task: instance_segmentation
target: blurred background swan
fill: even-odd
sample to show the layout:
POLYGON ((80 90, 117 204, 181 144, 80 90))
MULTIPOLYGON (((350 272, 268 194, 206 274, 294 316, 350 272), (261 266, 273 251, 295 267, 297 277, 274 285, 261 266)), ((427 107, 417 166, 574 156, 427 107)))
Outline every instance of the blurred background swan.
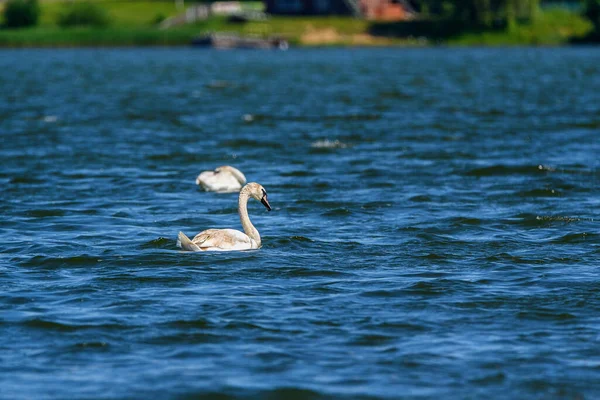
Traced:
POLYGON ((243 187, 239 194, 238 205, 238 211, 243 229, 245 233, 232 229, 208 229, 196 235, 192 241, 182 232, 178 233, 177 246, 185 250, 192 251, 233 251, 240 250, 257 249, 261 247, 261 239, 259 233, 250 220, 248 215, 247 206, 248 199, 251 197, 259 201, 271 212, 271 209, 265 189, 258 183, 252 182, 243 187))
POLYGON ((196 180, 196 184, 200 185, 206 191, 211 191, 225 193, 235 192, 239 191, 246 182, 246 178, 242 172, 231 166, 221 166, 212 171, 204 171, 197 176, 196 180))

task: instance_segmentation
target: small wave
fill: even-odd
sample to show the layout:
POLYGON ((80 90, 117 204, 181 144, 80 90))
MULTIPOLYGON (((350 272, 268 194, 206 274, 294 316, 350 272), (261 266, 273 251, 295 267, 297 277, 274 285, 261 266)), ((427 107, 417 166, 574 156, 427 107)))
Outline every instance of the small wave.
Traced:
POLYGON ((388 90, 380 91, 378 95, 382 98, 399 99, 409 99, 414 97, 414 95, 405 92, 397 89, 392 89, 394 90, 388 90))
POLYGON ((426 295, 430 296, 431 295, 439 295, 444 294, 447 285, 440 285, 441 281, 427 282, 418 282, 410 286, 406 289, 409 293, 413 294, 426 295))
POLYGON ((364 346, 378 346, 390 343, 397 340, 397 336, 393 336, 378 334, 365 334, 351 340, 350 343, 351 345, 364 346))
MULTIPOLYGON (((244 330, 253 330, 269 332, 274 333, 280 333, 284 331, 277 328, 273 328, 262 326, 258 324, 246 321, 233 320, 228 322, 220 327, 226 330, 237 330, 235 331, 244 330)), ((287 328, 290 330, 286 330, 289 332, 295 330, 292 328, 287 328)))
POLYGON ((431 202, 432 200, 433 199, 429 196, 425 195, 417 195, 409 198, 410 201, 417 202, 431 202))
POLYGON ((556 170, 556 168, 541 164, 537 167, 539 171, 555 172, 556 170))
POLYGON ((199 328, 203 329, 211 327, 212 325, 210 321, 204 318, 192 320, 177 320, 166 323, 164 325, 175 328, 199 328))
POLYGON ((506 379, 506 374, 500 371, 492 373, 483 376, 471 379, 470 382, 479 385, 495 384, 499 384, 505 381, 506 379))
POLYGON ((557 197, 562 195, 562 193, 556 189, 548 188, 541 188, 539 189, 534 189, 525 191, 521 191, 516 194, 520 197, 557 197))
POLYGON ((98 342, 79 342, 75 344, 72 346, 75 350, 90 349, 99 349, 103 350, 108 348, 109 347, 109 343, 101 341, 96 341, 98 342))
POLYGON ((226 147, 230 147, 235 149, 244 148, 265 148, 280 149, 284 147, 283 143, 271 141, 262 141, 247 139, 236 139, 234 140, 226 140, 221 142, 221 146, 226 147))
POLYGON ((555 170, 553 168, 539 164, 537 165, 496 165, 471 169, 464 174, 470 176, 484 177, 491 176, 516 175, 529 175, 536 174, 540 172, 550 172, 555 170))
POLYGON ((9 182, 13 184, 36 184, 43 183, 46 181, 45 180, 29 175, 23 175, 19 176, 15 176, 11 177, 9 182))
POLYGON ((118 324, 70 324, 58 322, 50 321, 43 319, 37 318, 29 320, 23 322, 27 327, 46 330, 68 331, 72 331, 92 329, 99 329, 122 330, 125 326, 118 324))
POLYGON ((372 201, 374 202, 369 202, 362 205, 361 208, 364 209, 370 210, 375 209, 388 208, 392 206, 393 204, 389 202, 381 201, 372 201))
POLYGON ((361 176, 366 178, 377 177, 388 177, 391 173, 387 170, 376 168, 369 168, 367 169, 366 169, 361 172, 361 176))
POLYGON ((501 220, 502 223, 508 225, 516 225, 526 227, 531 227, 538 226, 540 221, 537 219, 537 215, 529 213, 521 213, 508 218, 506 218, 501 220))
POLYGON ((27 212, 27 215, 33 217, 37 218, 52 217, 60 217, 66 215, 66 213, 64 210, 56 209, 39 209, 35 210, 31 210, 27 212))
POLYGON ((455 226, 472 225, 477 226, 481 225, 483 221, 481 219, 477 218, 470 217, 466 217, 460 216, 462 217, 458 217, 452 218, 451 223, 455 226))
POLYGON ((283 172, 279 174, 282 176, 287 177, 303 177, 318 176, 315 172, 303 169, 301 170, 296 170, 287 172, 283 172))
POLYGON ((234 87, 237 85, 233 82, 224 80, 214 80, 209 82, 204 85, 207 89, 217 89, 215 90, 230 88, 234 87))
POLYGON ((370 180, 366 183, 366 187, 371 188, 394 188, 398 185, 392 182, 378 181, 370 180))
POLYGON ((457 291, 465 291, 470 286, 475 283, 461 280, 438 279, 440 280, 428 281, 423 281, 415 283, 404 289, 405 293, 429 296, 448 295, 457 291))
POLYGON ((20 263, 21 266, 28 267, 42 267, 49 268, 74 267, 85 267, 98 264, 103 261, 97 256, 79 255, 81 256, 63 257, 58 257, 36 256, 32 257, 29 259, 20 263))
POLYGON ((197 164, 206 163, 211 160, 204 157, 204 158, 196 153, 188 152, 182 152, 174 151, 169 153, 152 154, 144 156, 146 160, 160 163, 169 161, 178 160, 179 162, 191 165, 197 164))
MULTIPOLYGON (((317 208, 332 209, 346 206, 349 204, 339 201, 325 201, 313 200, 309 198, 295 200, 295 204, 300 205, 305 205, 312 208, 317 208)), ((352 204, 355 205, 357 204, 352 204)))
POLYGON ((428 326, 421 324, 412 323, 406 322, 384 322, 375 326, 376 328, 381 329, 387 329, 392 330, 396 332, 400 330, 403 331, 422 332, 430 330, 428 326))
MULTIPOLYGON (((582 219, 577 217, 561 216, 536 216, 535 220, 543 222, 562 222, 568 224, 570 223, 582 221, 582 219)), ((592 221, 594 220, 593 219, 587 219, 585 220, 592 221)))
POLYGON ((289 238, 293 241, 305 242, 309 242, 310 243, 315 242, 314 240, 307 237, 301 236, 293 236, 289 238))
POLYGON ((317 181, 312 183, 312 188, 317 189, 327 189, 332 187, 332 186, 329 182, 321 181, 317 181))
POLYGON ((303 267, 287 267, 278 269, 278 272, 282 272, 286 275, 293 277, 339 277, 352 275, 352 274, 335 270, 329 269, 323 269, 303 267))
POLYGON ((537 309, 539 310, 522 311, 517 314, 517 317, 523 319, 546 320, 564 321, 574 319, 577 317, 571 313, 552 310, 544 309, 537 309))
POLYGON ((163 237, 159 237, 159 238, 142 243, 140 246, 141 249, 170 249, 172 248, 174 243, 174 239, 171 239, 163 237))
POLYGON ((350 114, 328 115, 320 117, 323 120, 338 120, 359 121, 369 121, 381 119, 381 115, 376 113, 352 113, 350 114))
POLYGON ((170 345, 175 344, 179 345, 184 344, 193 344, 216 343, 232 340, 232 338, 220 332, 219 334, 214 334, 203 331, 197 331, 191 332, 187 331, 170 335, 161 335, 147 338, 146 341, 148 344, 165 345, 170 345))
POLYGON ((311 246, 319 241, 303 236, 292 236, 290 237, 280 237, 272 238, 264 237, 265 244, 268 238, 268 244, 267 246, 271 247, 271 246, 286 252, 297 251, 301 253, 307 251, 307 246, 311 246))
POLYGON ((399 297, 403 295, 403 291, 401 290, 375 290, 371 291, 366 291, 361 293, 361 296, 366 297, 381 297, 385 298, 392 297, 399 297))
POLYGON ((117 218, 133 218, 133 215, 125 212, 123 211, 119 211, 113 214, 112 213, 112 217, 117 218))
POLYGON ((493 262, 503 262, 508 265, 512 265, 516 264, 520 265, 525 264, 539 264, 544 263, 544 259, 532 259, 519 256, 504 252, 501 253, 489 255, 484 258, 486 261, 493 262))
POLYGON ((419 257, 424 259, 431 260, 444 260, 448 258, 446 257, 448 256, 434 253, 428 253, 428 254, 420 256, 419 257))
POLYGON ((257 122, 266 121, 270 119, 270 116, 262 114, 243 114, 241 118, 243 122, 248 123, 253 123, 257 122))
POLYGON ((330 149, 334 149, 345 148, 349 147, 349 145, 338 140, 335 140, 331 141, 327 139, 323 139, 325 140, 319 140, 312 143, 311 142, 311 147, 321 149, 321 148, 330 149))
POLYGON ((41 329, 55 330, 64 331, 73 331, 77 330, 77 327, 61 323, 49 321, 41 319, 34 319, 24 322, 24 326, 25 325, 32 328, 41 329))
MULTIPOLYGON (((331 399, 331 396, 327 396, 322 393, 307 389, 298 387, 282 387, 272 390, 267 390, 261 391, 252 396, 252 398, 263 399, 282 399, 305 400, 320 400, 331 399)), ((241 397, 244 398, 243 394, 241 397)))
POLYGON ((552 240, 553 243, 564 244, 570 244, 588 242, 597 243, 599 237, 600 239, 600 234, 596 234, 592 233, 583 232, 581 233, 570 233, 560 237, 552 240))
POLYGON ((347 216, 353 213, 347 208, 343 207, 339 207, 332 210, 327 211, 321 214, 321 215, 331 217, 347 216))

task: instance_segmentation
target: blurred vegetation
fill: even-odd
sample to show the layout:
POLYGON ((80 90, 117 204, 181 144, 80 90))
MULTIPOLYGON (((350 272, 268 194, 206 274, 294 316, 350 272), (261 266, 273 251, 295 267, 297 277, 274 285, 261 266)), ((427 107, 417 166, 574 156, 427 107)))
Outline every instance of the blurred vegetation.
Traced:
POLYGON ((63 6, 64 10, 59 14, 57 22, 59 26, 64 27, 86 26, 95 27, 104 27, 110 24, 110 18, 106 10, 102 6, 97 3, 93 3, 89 1, 85 1, 81 2, 71 2, 63 6))
POLYGON ((4 22, 4 26, 8 28, 19 28, 33 26, 38 23, 40 12, 40 8, 37 0, 9 0, 5 5, 3 12, 4 22))
POLYGON ((370 28, 370 32, 376 35, 403 37, 411 35, 427 38, 434 42, 463 45, 555 45, 568 43, 571 39, 585 36, 591 29, 591 24, 576 11, 582 0, 564 0, 560 2, 547 2, 543 3, 539 0, 412 0, 421 16, 413 21, 394 23, 374 23, 370 28))
POLYGON ((593 42, 597 43, 600 42, 600 0, 586 0, 583 13, 586 18, 588 18, 593 25, 594 29, 585 37, 578 41, 585 42, 593 42))
POLYGON ((591 24, 584 18, 577 14, 561 8, 554 8, 545 11, 538 16, 534 22, 530 23, 517 23, 509 29, 503 30, 491 30, 480 32, 468 32, 448 40, 449 44, 466 45, 519 45, 523 44, 536 45, 560 45, 567 44, 574 38, 584 37, 591 29, 591 24))
POLYGON ((587 0, 585 3, 584 15, 593 23, 597 30, 600 26, 600 0, 587 0))
POLYGON ((500 25, 507 26, 514 26, 518 21, 533 20, 537 17, 540 7, 540 0, 416 0, 414 1, 423 16, 428 17, 450 19, 468 24, 470 26, 488 27, 489 28, 500 25))
MULTIPOLYGON (((41 2, 38 26, 16 30, 10 29, 4 13, 5 29, 0 30, 0 46, 22 47, 27 46, 186 45, 197 35, 207 32, 227 32, 256 35, 283 35, 294 45, 363 45, 416 44, 497 45, 553 45, 569 43, 571 39, 589 36, 595 24, 597 29, 600 0, 586 0, 586 8, 550 7, 538 0, 410 0, 420 14, 416 20, 401 22, 376 22, 341 16, 321 17, 304 16, 300 17, 272 16, 267 20, 236 23, 224 17, 212 17, 205 21, 161 30, 157 25, 165 19, 180 14, 184 11, 172 0, 46 0, 41 2)), ((31 2, 36 0, 9 0, 4 8, 5 12, 12 1, 31 2)), ((580 0, 570 0, 574 4, 581 4, 580 0)), ((254 2, 257 9, 261 2, 254 2)), ((191 2, 186 0, 185 5, 189 6, 191 2)))

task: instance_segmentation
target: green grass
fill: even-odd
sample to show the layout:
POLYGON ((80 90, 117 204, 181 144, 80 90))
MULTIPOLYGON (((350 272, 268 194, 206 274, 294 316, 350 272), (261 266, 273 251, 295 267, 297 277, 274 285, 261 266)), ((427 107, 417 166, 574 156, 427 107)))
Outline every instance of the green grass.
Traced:
POLYGON ((70 28, 66 29, 39 27, 30 29, 4 31, 0 31, 0 46, 7 47, 70 47, 93 46, 128 46, 161 45, 180 45, 189 44, 192 38, 198 33, 194 30, 182 29, 171 31, 162 31, 152 28, 100 28, 70 28))
MULTIPOLYGON (((94 3, 100 3, 110 16, 113 25, 129 27, 138 27, 151 26, 159 15, 166 17, 176 15, 180 12, 176 9, 174 1, 137 1, 95 0, 94 3)), ((66 2, 60 1, 41 1, 41 14, 40 25, 45 26, 54 26, 60 13, 64 10, 66 2)))
POLYGON ((165 30, 161 30, 153 26, 128 26, 114 24, 105 28, 82 27, 62 28, 55 26, 41 26, 33 28, 14 30, 0 30, 0 46, 9 47, 65 47, 88 46, 120 46, 185 45, 190 44, 193 38, 204 32, 224 31, 246 33, 243 25, 228 23, 218 17, 203 22, 165 30))

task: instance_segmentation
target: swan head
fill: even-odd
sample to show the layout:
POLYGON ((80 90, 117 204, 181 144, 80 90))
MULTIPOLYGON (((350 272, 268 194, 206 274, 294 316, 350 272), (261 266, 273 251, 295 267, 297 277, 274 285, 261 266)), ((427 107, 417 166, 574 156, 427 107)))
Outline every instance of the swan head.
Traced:
POLYGON ((265 206, 268 211, 271 211, 272 209, 268 201, 267 193, 263 186, 254 182, 250 182, 241 190, 246 192, 253 198, 261 202, 265 206))

